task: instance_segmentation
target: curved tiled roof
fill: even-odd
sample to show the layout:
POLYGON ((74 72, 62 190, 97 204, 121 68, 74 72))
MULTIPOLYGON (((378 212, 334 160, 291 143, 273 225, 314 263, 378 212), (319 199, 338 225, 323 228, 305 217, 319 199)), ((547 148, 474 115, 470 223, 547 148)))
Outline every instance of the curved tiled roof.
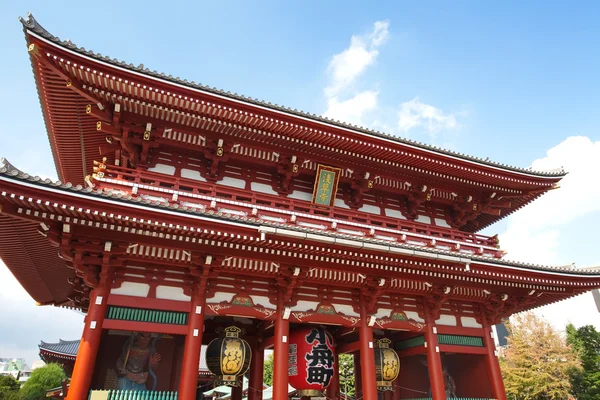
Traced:
POLYGON ((79 348, 80 340, 75 340, 67 341, 60 339, 58 343, 50 343, 42 341, 40 345, 38 345, 40 351, 45 351, 50 352, 61 355, 76 357, 79 348))
POLYGON ((270 227, 337 238, 412 250, 420 254, 427 253, 431 254, 430 258, 437 258, 432 255, 440 255, 460 258, 460 262, 469 263, 478 263, 524 269, 534 271, 557 273, 576 276, 600 277, 600 271, 574 268, 573 266, 560 266, 554 267, 492 258, 475 255, 458 254, 454 252, 402 243, 393 242, 367 237, 358 237, 350 235, 325 231, 250 217, 230 214, 212 210, 205 210, 172 204, 166 204, 162 202, 129 195, 124 195, 119 192, 109 193, 103 191, 59 181, 54 182, 49 179, 43 179, 38 176, 32 176, 19 170, 3 158, 4 165, 0 170, 0 177, 5 177, 20 181, 24 181, 40 186, 78 194, 100 199, 105 199, 124 204, 134 204, 158 210, 167 210, 183 215, 189 215, 200 216, 207 219, 221 221, 229 221, 246 225, 253 228, 270 227))
POLYGON ((39 24, 32 15, 28 14, 27 19, 19 18, 25 29, 66 49, 108 64, 134 72, 139 73, 171 83, 202 91, 206 93, 219 96, 240 102, 269 109, 275 111, 325 124, 378 138, 392 141, 409 146, 447 156, 455 157, 482 165, 541 177, 561 177, 567 174, 562 168, 552 171, 534 171, 530 169, 517 167, 491 161, 477 157, 467 155, 418 142, 362 127, 330 119, 325 117, 291 108, 226 91, 198 83, 145 68, 142 63, 138 66, 115 59, 77 46, 69 40, 64 41, 50 33, 39 24))

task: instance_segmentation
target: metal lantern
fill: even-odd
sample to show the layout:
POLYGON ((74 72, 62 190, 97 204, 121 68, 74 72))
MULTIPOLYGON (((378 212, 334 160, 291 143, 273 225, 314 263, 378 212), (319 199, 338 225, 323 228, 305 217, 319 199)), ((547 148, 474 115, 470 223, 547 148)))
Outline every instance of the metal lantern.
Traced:
POLYGON ((288 373, 290 385, 299 391, 299 396, 319 396, 324 389, 328 387, 334 374, 335 359, 334 354, 334 344, 333 337, 324 328, 315 326, 316 327, 302 327, 296 330, 290 335, 289 348, 289 364, 288 373))
POLYGON ((390 349, 391 340, 385 338, 375 342, 375 360, 377 388, 381 391, 389 391, 393 390, 392 382, 398 377, 400 366, 400 359, 396 352, 391 347, 390 349))
POLYGON ((244 340, 238 337, 243 330, 234 326, 230 326, 223 331, 225 335, 217 339, 212 340, 207 347, 205 354, 206 363, 208 368, 216 377, 216 383, 219 385, 238 386, 238 376, 245 374, 249 367, 252 353, 249 344, 244 340))

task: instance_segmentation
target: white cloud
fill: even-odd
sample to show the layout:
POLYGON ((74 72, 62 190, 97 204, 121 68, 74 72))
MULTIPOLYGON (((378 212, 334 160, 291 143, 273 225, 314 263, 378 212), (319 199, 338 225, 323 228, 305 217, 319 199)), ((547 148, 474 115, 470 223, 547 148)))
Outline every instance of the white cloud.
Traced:
POLYGON ((333 56, 328 66, 327 70, 330 75, 330 83, 324 90, 327 101, 327 109, 324 115, 329 118, 357 124, 363 124, 363 117, 365 113, 377 109, 377 103, 378 91, 368 90, 353 92, 354 85, 357 79, 366 71, 368 67, 374 64, 379 54, 378 48, 389 38, 389 21, 378 21, 374 23, 372 32, 363 36, 353 35, 350 42, 350 46, 342 52, 333 56))
POLYGON ((422 102, 417 97, 401 104, 398 114, 398 127, 401 132, 407 132, 413 128, 422 127, 432 135, 444 129, 455 129, 458 125, 455 115, 445 113, 440 109, 422 102))
POLYGON ((377 100, 378 92, 366 90, 346 100, 341 101, 336 97, 329 98, 327 111, 324 115, 329 118, 336 119, 345 122, 360 125, 364 114, 377 108, 377 100))
MULTIPOLYGON (((556 265, 561 255, 561 240, 560 229, 590 213, 600 211, 600 188, 598 176, 600 169, 600 141, 594 142, 589 137, 576 136, 568 138, 548 151, 547 156, 532 163, 532 170, 547 170, 563 167, 569 173, 561 182, 561 188, 551 191, 516 213, 509 218, 506 231, 500 235, 500 243, 503 249, 508 251, 506 258, 516 260, 548 265, 556 265)), ((577 326, 592 324, 600 329, 600 315, 589 292, 578 297, 537 309, 536 313, 545 316, 556 328, 563 329, 567 322, 572 322, 577 326)))
POLYGON ((0 260, 0 280, 2 284, 0 292, 0 303, 2 307, 0 322, 0 358, 25 358, 30 367, 35 360, 39 360, 39 353, 37 346, 42 340, 51 342, 59 339, 71 340, 80 338, 83 327, 83 316, 75 311, 47 306, 36 306, 34 301, 27 293, 4 264, 0 260))
POLYGON ((375 64, 379 55, 380 48, 389 38, 389 21, 376 21, 370 33, 363 35, 353 35, 348 48, 332 57, 328 65, 329 83, 324 90, 327 106, 324 116, 332 119, 359 125, 382 129, 391 134, 407 134, 409 130, 419 128, 429 136, 430 141, 436 142, 440 133, 454 130, 459 127, 457 120, 458 114, 447 113, 438 108, 422 102, 416 98, 401 104, 399 109, 395 106, 382 108, 378 102, 379 90, 367 89, 357 89, 361 82, 359 78, 364 77, 370 67, 375 64))
POLYGON ((587 137, 577 136, 567 138, 561 143, 548 151, 546 157, 533 161, 532 170, 547 170, 564 167, 568 174, 560 183, 561 188, 557 190, 552 190, 510 217, 506 231, 500 237, 502 247, 508 251, 507 258, 524 261, 548 264, 555 264, 560 237, 558 228, 588 213, 595 211, 600 211, 600 185, 592 183, 598 181, 598 173, 600 169, 600 142, 593 142, 587 137))
POLYGON ((374 63, 379 53, 378 48, 386 41, 389 36, 389 21, 376 21, 373 27, 373 31, 370 34, 362 36, 352 35, 350 46, 342 52, 333 56, 329 64, 328 69, 332 79, 331 83, 325 90, 327 97, 334 97, 344 90, 349 88, 355 81, 368 67, 374 63))

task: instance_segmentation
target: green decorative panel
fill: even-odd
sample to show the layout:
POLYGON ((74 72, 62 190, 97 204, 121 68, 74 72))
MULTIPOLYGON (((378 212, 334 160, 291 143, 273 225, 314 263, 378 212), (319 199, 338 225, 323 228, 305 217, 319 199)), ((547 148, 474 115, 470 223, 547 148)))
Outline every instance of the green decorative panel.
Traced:
POLYGON ((124 390, 92 390, 89 395, 88 400, 104 399, 111 400, 178 400, 178 393, 169 391, 146 391, 124 390))
POLYGON ((106 319, 142 322, 159 323, 163 324, 180 325, 187 325, 188 313, 158 310, 143 309, 117 306, 109 306, 107 312, 106 319))
POLYGON ((483 338, 479 337, 464 336, 460 335, 438 334, 438 344, 454 345, 465 346, 478 347, 482 347, 484 346, 483 342, 483 338))
POLYGON ((396 349, 399 350, 403 350, 419 346, 424 345, 425 341, 424 335, 411 338, 396 343, 396 349))

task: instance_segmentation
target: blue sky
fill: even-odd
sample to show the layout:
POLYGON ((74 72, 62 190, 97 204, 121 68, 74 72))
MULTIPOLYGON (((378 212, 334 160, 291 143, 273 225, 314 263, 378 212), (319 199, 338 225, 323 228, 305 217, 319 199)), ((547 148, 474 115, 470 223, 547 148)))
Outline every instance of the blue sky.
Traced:
MULTIPOLYGON (((509 257, 549 264, 565 264, 575 261, 578 266, 600 265, 596 229, 600 222, 600 128, 600 61, 599 3, 517 2, 379 2, 241 2, 69 2, 23 1, 0 3, 0 33, 4 61, 0 66, 0 154, 22 169, 35 174, 53 175, 53 165, 21 27, 16 18, 30 11, 51 33, 94 51, 186 79, 319 114, 342 118, 401 136, 514 165, 550 168, 562 165, 571 172, 561 189, 486 231, 500 234, 509 257)), ((41 340, 71 339, 80 335, 81 317, 70 311, 35 308, 0 264, 0 315, 13 315, 16 319, 0 318, 0 357, 35 356, 35 345, 41 340), (65 324, 44 324, 54 319, 62 318, 65 324)), ((586 296, 543 312, 558 325, 569 319, 577 323, 600 323, 598 314, 591 305, 591 296, 586 296), (573 307, 582 311, 574 316, 573 307)))

